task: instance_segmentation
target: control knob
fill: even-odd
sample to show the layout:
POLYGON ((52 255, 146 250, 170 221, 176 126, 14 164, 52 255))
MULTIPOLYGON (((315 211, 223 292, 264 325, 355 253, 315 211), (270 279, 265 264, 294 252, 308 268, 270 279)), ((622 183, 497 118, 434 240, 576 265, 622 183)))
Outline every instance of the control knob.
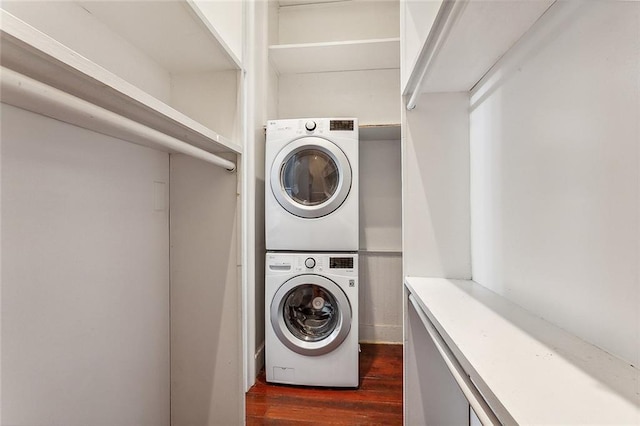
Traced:
POLYGON ((316 129, 316 125, 315 121, 307 121, 305 125, 306 130, 311 131, 315 130, 316 129))
POLYGON ((305 266, 309 269, 311 269, 315 267, 316 263, 315 259, 310 257, 305 260, 305 266))

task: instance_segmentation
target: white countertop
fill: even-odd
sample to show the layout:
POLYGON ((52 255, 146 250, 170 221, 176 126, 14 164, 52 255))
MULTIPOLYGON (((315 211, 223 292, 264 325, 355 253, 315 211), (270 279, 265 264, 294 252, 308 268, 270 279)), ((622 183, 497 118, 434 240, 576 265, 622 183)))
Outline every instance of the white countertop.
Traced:
POLYGON ((633 424, 640 425, 640 370, 542 319, 472 281, 431 278, 405 277, 405 284, 498 417, 504 424, 603 424, 614 425, 633 424))

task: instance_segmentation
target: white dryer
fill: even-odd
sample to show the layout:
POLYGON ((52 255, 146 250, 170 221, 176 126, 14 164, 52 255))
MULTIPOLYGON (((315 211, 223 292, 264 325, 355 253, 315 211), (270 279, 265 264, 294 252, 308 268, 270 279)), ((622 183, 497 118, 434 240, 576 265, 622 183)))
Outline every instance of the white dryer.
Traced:
POLYGON ((356 118, 325 118, 321 119, 294 119, 269 121, 267 125, 265 179, 265 229, 267 250, 316 251, 357 251, 359 247, 358 206, 358 123, 356 118))
POLYGON ((359 383, 358 308, 358 255, 343 253, 267 253, 266 261, 265 312, 265 338, 266 376, 267 382, 312 386, 357 387, 359 383))

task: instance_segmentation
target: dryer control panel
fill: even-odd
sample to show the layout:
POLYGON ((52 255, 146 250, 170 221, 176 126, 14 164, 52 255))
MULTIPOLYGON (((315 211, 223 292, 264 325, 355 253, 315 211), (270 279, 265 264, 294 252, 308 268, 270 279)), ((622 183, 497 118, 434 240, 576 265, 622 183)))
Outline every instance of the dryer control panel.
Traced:
POLYGON ((357 274, 357 254, 339 253, 341 254, 317 253, 267 253, 266 265, 269 271, 276 272, 288 272, 319 273, 328 272, 348 275, 357 274))
POLYGON ((298 119, 272 120, 268 121, 266 130, 269 138, 279 139, 280 138, 297 138, 311 135, 330 138, 332 136, 351 136, 358 140, 358 120, 355 118, 304 118, 298 119))

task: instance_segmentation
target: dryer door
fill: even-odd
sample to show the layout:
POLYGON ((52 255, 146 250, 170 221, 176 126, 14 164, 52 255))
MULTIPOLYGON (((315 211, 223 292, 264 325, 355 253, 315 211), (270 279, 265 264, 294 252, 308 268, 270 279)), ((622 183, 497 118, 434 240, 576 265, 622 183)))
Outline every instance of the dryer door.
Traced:
POLYGON ((344 152, 336 145, 328 140, 316 137, 305 137, 293 141, 285 146, 276 156, 271 167, 270 176, 271 188, 275 197, 283 208, 294 215, 305 218, 318 218, 329 214, 336 210, 345 201, 351 188, 352 174, 351 166, 344 152))
POLYGON ((271 303, 270 312, 271 324, 280 341, 290 349, 304 355, 322 355, 330 352, 339 346, 347 336, 351 328, 352 312, 347 296, 335 282, 323 276, 309 274, 294 277, 282 284, 276 293, 271 303))

